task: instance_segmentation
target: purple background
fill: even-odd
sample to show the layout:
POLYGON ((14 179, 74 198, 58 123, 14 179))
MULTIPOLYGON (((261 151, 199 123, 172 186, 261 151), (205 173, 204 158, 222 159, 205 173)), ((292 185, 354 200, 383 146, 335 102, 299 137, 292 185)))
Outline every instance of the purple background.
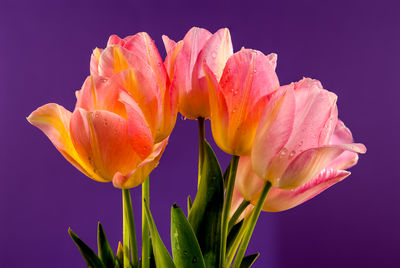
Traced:
MULTIPOLYGON (((97 183, 87 178, 66 162, 41 132, 28 124, 24 117, 39 106, 49 102, 56 102, 71 110, 75 101, 74 91, 80 88, 89 71, 89 59, 92 48, 105 46, 109 34, 124 36, 146 30, 155 41, 163 57, 162 33, 178 41, 193 26, 200 26, 215 32, 219 27, 229 27, 236 52, 243 46, 258 49, 266 53, 275 52, 279 55, 277 72, 282 85, 306 76, 321 80, 325 87, 339 95, 339 115, 351 129, 356 141, 366 143, 368 152, 352 170, 354 175, 303 205, 282 213, 262 213, 248 252, 263 253, 254 267, 400 267, 400 229, 399 118, 400 32, 399 5, 383 1, 378 3, 363 1, 257 1, 183 1, 179 3, 172 1, 2 1, 0 5, 0 110, 1 118, 0 141, 1 184, 0 191, 0 267, 84 267, 83 260, 66 232, 69 226, 94 248, 97 220, 101 220, 114 249, 122 238, 121 193, 110 184, 97 183)), ((170 206, 175 202, 184 207, 187 194, 195 195, 197 164, 197 126, 195 121, 179 119, 159 167, 151 174, 151 207, 161 234, 169 248, 169 232, 170 206)), ((133 189, 135 214, 138 228, 140 221, 140 188, 133 189)), ((223 168, 229 158, 217 149, 223 168)), ((212 139, 208 130, 208 140, 212 139)))

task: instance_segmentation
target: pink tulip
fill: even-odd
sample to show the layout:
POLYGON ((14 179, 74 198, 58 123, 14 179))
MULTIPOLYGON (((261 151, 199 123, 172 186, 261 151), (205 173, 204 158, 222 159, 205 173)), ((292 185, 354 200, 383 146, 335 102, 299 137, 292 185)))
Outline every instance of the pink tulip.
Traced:
MULTIPOLYGON (((132 97, 138 104, 150 126, 152 132, 156 142, 160 142, 169 136, 175 124, 178 107, 177 103, 178 99, 178 92, 173 85, 172 85, 161 57, 151 37, 146 33, 142 32, 135 35, 126 37, 122 39, 115 35, 110 36, 106 49, 102 50, 97 48, 93 51, 90 68, 92 75, 100 75, 115 80, 125 89, 129 92, 132 97)), ((177 45, 170 54, 178 53, 181 47, 177 45)), ((174 64, 174 60, 170 64, 174 64)))
POLYGON ((270 54, 266 56, 262 53, 258 51, 247 49, 243 49, 233 55, 228 59, 219 82, 206 61, 204 64, 204 69, 208 81, 210 92, 211 126, 214 139, 218 146, 228 154, 241 156, 250 154, 258 124, 261 116, 267 105, 272 94, 279 86, 278 78, 275 72, 277 54, 270 54))
POLYGON ((190 119, 196 119, 200 117, 208 118, 210 113, 208 87, 202 67, 203 62, 207 62, 211 70, 218 80, 221 77, 224 66, 228 58, 233 52, 230 34, 228 29, 220 29, 214 35, 202 28, 193 27, 185 36, 181 44, 177 44, 166 36, 163 36, 163 41, 168 55, 165 63, 174 86, 179 90, 179 110, 181 114, 190 119), (176 48, 181 48, 178 54, 176 48))
POLYGON ((95 49, 91 61, 91 75, 87 78, 80 91, 76 92, 77 102, 73 113, 56 104, 47 104, 37 109, 28 117, 28 121, 43 131, 66 159, 82 172, 92 179, 104 182, 113 181, 114 186, 121 188, 131 188, 140 184, 157 165, 168 141, 168 137, 171 132, 176 120, 177 106, 177 97, 176 90, 171 86, 163 63, 152 41, 147 34, 142 33, 122 39, 111 35, 107 48, 103 50, 95 49))
POLYGON ((260 122, 250 157, 241 157, 238 168, 236 186, 244 198, 255 204, 259 193, 265 180, 269 180, 273 184, 262 209, 268 211, 282 211, 298 205, 308 200, 334 184, 346 178, 351 173, 344 170, 356 164, 358 160, 358 153, 365 153, 367 148, 362 144, 353 143, 353 139, 350 131, 337 117, 336 95, 323 89, 318 80, 304 79, 299 82, 282 87, 275 93, 260 122))

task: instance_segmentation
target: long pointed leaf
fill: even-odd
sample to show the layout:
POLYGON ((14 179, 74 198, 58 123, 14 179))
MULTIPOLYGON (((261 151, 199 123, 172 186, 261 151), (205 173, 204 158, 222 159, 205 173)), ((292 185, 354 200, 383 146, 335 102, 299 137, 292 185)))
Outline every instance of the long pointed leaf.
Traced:
POLYGON ((78 248, 82 255, 86 263, 89 268, 105 268, 104 264, 102 262, 93 250, 82 241, 69 227, 68 232, 69 234, 78 248))
POLYGON ((149 225, 151 236, 151 241, 153 249, 156 265, 157 267, 170 268, 175 268, 175 266, 171 257, 160 237, 149 208, 148 204, 146 200, 144 200, 145 206, 145 214, 149 225))
POLYGON ((106 235, 102 226, 100 222, 98 222, 98 235, 97 239, 98 243, 98 255, 103 263, 104 263, 106 267, 113 267, 115 263, 115 257, 111 247, 107 239, 106 235))
POLYGON ((258 253, 254 253, 256 254, 249 255, 244 257, 240 266, 240 268, 250 268, 258 257, 259 257, 260 254, 258 253))
POLYGON ((222 174, 218 161, 210 145, 205 141, 205 148, 204 160, 199 188, 188 217, 189 221, 192 226, 198 240, 207 267, 217 267, 219 259, 220 237, 220 230, 223 201, 224 199, 224 190, 222 174))
POLYGON ((171 209, 171 239, 172 251, 174 262, 177 267, 192 267, 205 268, 204 260, 198 242, 191 226, 182 210, 175 203, 171 209))
POLYGON ((124 263, 123 247, 120 241, 118 244, 118 245, 116 257, 116 262, 115 267, 118 267, 122 268, 124 263))

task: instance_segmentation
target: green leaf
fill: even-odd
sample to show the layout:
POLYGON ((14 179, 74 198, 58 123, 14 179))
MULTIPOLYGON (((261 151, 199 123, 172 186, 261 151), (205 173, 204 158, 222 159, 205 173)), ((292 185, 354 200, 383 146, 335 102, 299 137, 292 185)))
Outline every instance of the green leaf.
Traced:
POLYGON ((116 257, 115 267, 118 268, 116 267, 122 268, 124 263, 123 262, 124 257, 123 252, 123 247, 120 241, 118 244, 118 247, 116 257))
POLYGON ((224 187, 225 189, 227 186, 227 184, 230 172, 231 162, 230 162, 227 167, 223 175, 224 187))
POLYGON ((233 245, 233 243, 237 237, 239 233, 241 227, 242 227, 244 220, 241 220, 241 221, 234 225, 228 235, 227 242, 227 250, 225 251, 229 252, 230 249, 233 245))
POLYGON ((115 259, 114 255, 103 228, 100 222, 98 222, 98 234, 97 238, 98 246, 98 255, 103 263, 104 263, 106 267, 113 267, 115 263, 115 259))
POLYGON ((188 214, 189 214, 193 204, 192 205, 192 201, 190 195, 187 197, 187 210, 188 214))
POLYGON ((154 251, 155 262, 157 267, 161 267, 166 268, 172 267, 174 268, 175 266, 171 257, 168 251, 162 241, 157 230, 147 202, 148 201, 144 200, 145 206, 145 213, 149 226, 151 235, 151 239, 152 247, 154 251))
POLYGON ((205 148, 204 160, 199 188, 188 218, 196 236, 198 241, 207 267, 217 267, 219 260, 220 236, 222 209, 224 197, 224 190, 222 174, 218 161, 210 145, 205 141, 205 148))
POLYGON ((241 263, 240 268, 250 268, 258 257, 259 257, 260 254, 258 253, 254 253, 256 254, 249 255, 244 257, 241 263))
POLYGON ((69 227, 68 232, 69 234, 78 248, 82 255, 86 263, 89 268, 105 268, 104 264, 102 262, 93 250, 82 241, 69 227))
POLYGON ((171 209, 171 239, 172 251, 174 262, 177 267, 194 267, 205 268, 204 260, 198 242, 191 226, 182 210, 175 203, 171 209))

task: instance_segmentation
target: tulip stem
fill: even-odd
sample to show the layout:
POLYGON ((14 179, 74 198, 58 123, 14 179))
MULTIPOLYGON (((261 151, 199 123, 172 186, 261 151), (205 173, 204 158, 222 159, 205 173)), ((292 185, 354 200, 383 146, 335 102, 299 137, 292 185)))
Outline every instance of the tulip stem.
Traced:
POLYGON ((149 198, 149 178, 146 178, 146 179, 142 185, 142 268, 149 268, 150 266, 150 240, 149 227, 145 214, 145 200, 150 201, 149 198))
POLYGON ((233 243, 229 249, 229 250, 227 253, 227 262, 226 262, 228 265, 227 264, 228 268, 230 263, 231 264, 234 258, 236 252, 244 235, 244 233, 249 222, 249 218, 245 219, 240 229, 238 234, 233 243))
POLYGON ((246 251, 251 237, 255 226, 260 214, 262 207, 263 206, 268 193, 272 185, 269 181, 266 181, 260 194, 259 198, 253 211, 249 219, 249 223, 247 224, 246 224, 244 236, 241 245, 240 245, 235 259, 233 263, 232 268, 239 268, 243 259, 244 255, 246 251))
POLYGON ((134 268, 138 267, 138 260, 137 245, 135 227, 133 212, 132 205, 131 197, 129 189, 122 189, 123 195, 123 242, 124 264, 124 268, 130 267, 130 254, 132 259, 132 265, 134 268), (131 251, 128 251, 130 247, 131 251))
POLYGON ((202 117, 198 117, 198 121, 199 139, 199 157, 198 176, 198 187, 199 187, 201 179, 201 173, 203 165, 204 159, 204 150, 205 142, 204 144, 205 136, 205 119, 202 117))
POLYGON ((236 173, 239 160, 240 157, 233 155, 232 158, 228 180, 224 203, 222 212, 221 227, 221 234, 219 266, 221 268, 225 266, 226 247, 227 241, 228 229, 229 215, 232 198, 235 182, 236 173))
POLYGON ((248 206, 250 203, 249 201, 245 200, 243 200, 231 218, 229 222, 228 229, 228 233, 230 232, 232 228, 235 224, 238 219, 243 212, 248 206))

